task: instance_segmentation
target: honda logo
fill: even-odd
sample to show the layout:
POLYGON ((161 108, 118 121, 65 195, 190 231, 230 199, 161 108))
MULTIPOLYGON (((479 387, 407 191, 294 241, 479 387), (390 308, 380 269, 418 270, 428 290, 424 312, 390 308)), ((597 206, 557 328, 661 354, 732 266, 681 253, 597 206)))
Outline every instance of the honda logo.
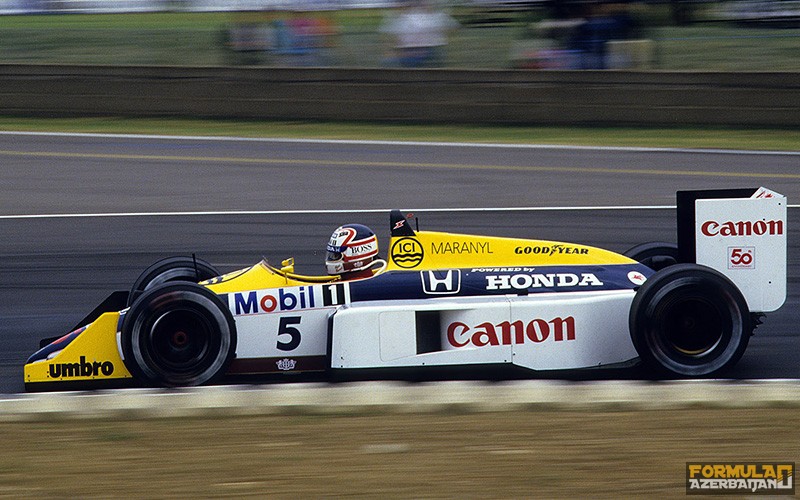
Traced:
POLYGON ((420 272, 424 293, 431 295, 448 294, 456 294, 460 292, 461 278, 461 272, 457 269, 448 269, 450 270, 428 271, 420 272))

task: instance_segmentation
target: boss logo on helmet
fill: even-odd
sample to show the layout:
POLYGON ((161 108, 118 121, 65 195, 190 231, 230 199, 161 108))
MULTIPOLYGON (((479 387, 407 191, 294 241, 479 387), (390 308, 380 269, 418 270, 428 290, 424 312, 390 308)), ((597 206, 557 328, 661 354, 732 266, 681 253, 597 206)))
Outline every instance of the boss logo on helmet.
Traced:
POLYGON ((378 253, 378 251, 376 242, 371 242, 369 243, 361 244, 348 247, 344 253, 345 257, 352 256, 361 258, 367 256, 378 253))

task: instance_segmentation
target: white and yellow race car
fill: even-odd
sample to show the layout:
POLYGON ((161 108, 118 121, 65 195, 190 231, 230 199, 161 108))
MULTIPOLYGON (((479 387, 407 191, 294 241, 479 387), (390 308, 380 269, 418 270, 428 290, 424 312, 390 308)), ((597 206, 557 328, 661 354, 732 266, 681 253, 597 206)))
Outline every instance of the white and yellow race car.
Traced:
POLYGON ((786 296, 786 197, 767 189, 749 189, 678 192, 678 244, 646 243, 622 254, 579 244, 414 230, 400 211, 391 211, 389 252, 384 266, 371 277, 349 281, 333 276, 314 277, 295 274, 291 258, 277 268, 263 261, 251 267, 219 276, 213 266, 196 258, 171 258, 154 264, 140 276, 130 292, 115 292, 72 332, 57 339, 46 339, 24 366, 24 380, 27 391, 130 386, 186 386, 212 383, 226 376, 302 372, 382 374, 456 368, 543 372, 621 367, 642 364, 665 376, 698 377, 718 374, 738 361, 763 313, 779 309, 786 296))

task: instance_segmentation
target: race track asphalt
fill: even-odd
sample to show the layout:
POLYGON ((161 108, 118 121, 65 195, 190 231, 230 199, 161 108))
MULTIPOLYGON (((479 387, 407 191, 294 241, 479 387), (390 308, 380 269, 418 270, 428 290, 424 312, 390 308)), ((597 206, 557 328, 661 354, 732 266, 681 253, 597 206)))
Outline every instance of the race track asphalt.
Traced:
MULTIPOLYGON (((381 143, 174 139, 149 137, 0 134, 0 236, 0 393, 22 392, 22 365, 43 338, 65 333, 112 290, 128 288, 141 270, 163 256, 195 253, 226 271, 250 265, 266 255, 273 263, 294 255, 299 272, 314 274, 323 272, 324 246, 333 228, 344 222, 362 222, 377 230, 384 248, 388 239, 388 208, 401 208, 415 213, 425 229, 580 242, 619 251, 644 241, 675 241, 674 196, 676 189, 766 186, 788 195, 790 204, 800 198, 800 155, 789 153, 754 153, 538 147, 506 147, 381 143), (608 207, 588 211, 569 207, 608 207)), ((799 318, 796 208, 789 209, 789 296, 783 309, 768 316, 732 374, 735 378, 800 378, 800 337, 795 328, 799 318)))

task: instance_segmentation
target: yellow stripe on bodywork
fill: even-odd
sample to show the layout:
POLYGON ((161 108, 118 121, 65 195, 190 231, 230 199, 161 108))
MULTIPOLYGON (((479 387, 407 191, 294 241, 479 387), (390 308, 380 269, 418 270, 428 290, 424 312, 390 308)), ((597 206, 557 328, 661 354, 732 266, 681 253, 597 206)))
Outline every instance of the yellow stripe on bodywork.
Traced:
MULTIPOLYGON (((421 231, 412 236, 393 237, 389 245, 387 270, 416 270, 458 268, 575 265, 600 265, 629 264, 635 262, 621 254, 590 246, 560 242, 421 231)), ((312 277, 299 275, 274 268, 262 261, 254 266, 227 274, 201 283, 217 294, 291 286, 298 286, 335 281, 338 277, 312 277)))
POLYGON ((633 263, 634 261, 620 254, 599 248, 576 244, 541 240, 529 240, 420 231, 413 236, 392 237, 388 251, 389 259, 388 269, 394 270, 413 269, 418 270, 427 269, 493 267, 570 265, 604 265, 633 263))
POLYGON ((72 381, 106 380, 132 378, 119 354, 116 336, 119 317, 119 312, 110 312, 102 315, 66 347, 52 359, 26 364, 24 368, 25 383, 72 381))
POLYGON ((251 267, 233 272, 199 283, 218 294, 261 289, 308 285, 310 283, 326 283, 338 280, 338 276, 305 276, 279 270, 271 267, 263 261, 251 267))

